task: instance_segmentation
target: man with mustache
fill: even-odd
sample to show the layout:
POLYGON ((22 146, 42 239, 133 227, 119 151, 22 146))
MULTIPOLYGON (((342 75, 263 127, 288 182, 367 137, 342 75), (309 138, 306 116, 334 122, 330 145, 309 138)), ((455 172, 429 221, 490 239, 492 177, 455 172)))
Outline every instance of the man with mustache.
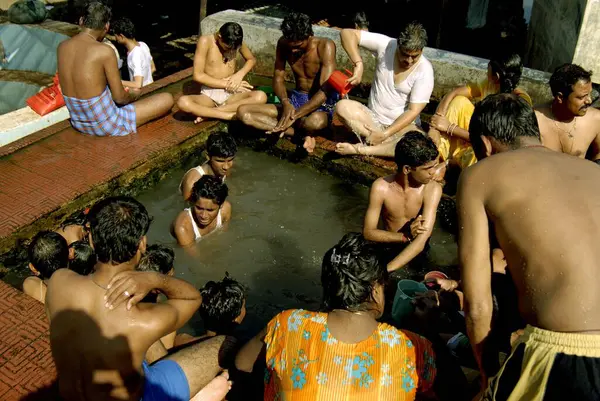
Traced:
POLYGON ((600 111, 591 107, 592 101, 591 95, 592 91, 591 72, 575 64, 564 64, 556 69, 549 82, 554 98, 552 103, 536 107, 536 114, 541 133, 542 144, 550 149, 582 158, 586 158, 600 164, 600 111))

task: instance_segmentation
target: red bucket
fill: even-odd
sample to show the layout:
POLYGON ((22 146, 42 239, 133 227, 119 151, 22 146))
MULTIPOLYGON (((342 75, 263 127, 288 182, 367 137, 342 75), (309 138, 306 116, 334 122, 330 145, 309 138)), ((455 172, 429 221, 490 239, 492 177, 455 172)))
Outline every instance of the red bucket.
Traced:
POLYGON ((344 96, 349 93, 354 86, 346 82, 350 77, 352 75, 349 70, 345 70, 351 75, 349 76, 340 71, 336 70, 329 76, 328 83, 341 95, 339 96, 344 96))

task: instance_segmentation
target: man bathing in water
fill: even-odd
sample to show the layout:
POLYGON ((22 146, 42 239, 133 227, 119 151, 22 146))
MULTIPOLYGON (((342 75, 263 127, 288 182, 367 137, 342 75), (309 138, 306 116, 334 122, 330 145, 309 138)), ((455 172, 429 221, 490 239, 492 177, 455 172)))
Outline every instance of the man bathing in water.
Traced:
POLYGON ((243 40, 243 29, 238 23, 230 22, 223 25, 216 34, 204 35, 199 38, 194 58, 193 79, 202 85, 200 95, 184 95, 176 102, 182 111, 196 115, 195 124, 206 118, 212 118, 224 120, 232 120, 235 116, 239 106, 245 104, 264 104, 267 100, 266 94, 261 91, 253 91, 251 85, 243 79, 252 69, 257 61, 243 40), (245 60, 245 65, 236 73, 236 55, 238 51, 245 60))
POLYGON ((344 99, 338 103, 335 110, 341 121, 356 134, 365 139, 371 146, 359 144, 341 143, 337 145, 336 152, 343 154, 361 154, 388 157, 393 157, 396 144, 404 133, 415 130, 419 131, 420 115, 430 99, 434 84, 433 66, 422 54, 427 42, 427 33, 421 24, 411 23, 406 26, 397 39, 383 35, 360 30, 344 29, 341 33, 342 44, 350 59, 355 65, 352 77, 347 81, 356 86, 361 82, 364 66, 359 50, 359 46, 376 53, 377 63, 368 103, 368 107, 354 100, 344 99))
POLYGON ((193 184, 189 200, 191 208, 187 208, 178 215, 171 227, 171 234, 176 238, 179 245, 184 246, 190 245, 216 230, 220 229, 230 221, 231 217, 231 204, 226 200, 228 193, 227 185, 220 179, 210 175, 204 175, 193 184))
POLYGON ((129 400, 133 401, 166 400, 187 401, 191 399, 199 401, 222 400, 230 387, 227 374, 214 378, 219 372, 218 354, 224 337, 215 337, 204 342, 190 346, 172 354, 151 365, 144 362, 145 355, 150 346, 163 336, 183 326, 201 305, 202 297, 195 287, 182 280, 154 272, 138 272, 134 270, 146 248, 146 234, 151 220, 142 204, 129 197, 106 198, 94 206, 89 215, 92 242, 98 257, 94 273, 85 277, 66 269, 60 269, 53 274, 49 282, 46 298, 47 313, 50 320, 50 340, 53 356, 58 372, 58 385, 61 397, 66 401, 91 400, 129 400), (169 299, 165 302, 157 303, 139 302, 152 290, 160 291, 169 299))
POLYGON ((591 73, 574 64, 566 64, 556 69, 550 80, 550 85, 554 98, 551 103, 536 108, 536 115, 540 130, 543 145, 553 150, 583 158, 587 158, 600 164, 600 110, 590 107, 592 103, 591 94, 592 90, 591 73))
POLYGON ((281 25, 282 36, 277 42, 273 88, 275 93, 281 100, 282 106, 278 107, 272 104, 263 105, 243 106, 238 109, 238 118, 246 124, 270 134, 275 133, 281 135, 293 136, 296 129, 301 129, 309 135, 305 138, 304 148, 311 153, 315 146, 315 140, 310 135, 328 127, 332 117, 335 104, 338 98, 337 93, 324 91, 324 86, 336 67, 336 47, 332 40, 314 36, 310 19, 307 15, 293 12, 286 16, 281 25), (286 63, 290 65, 295 78, 296 88, 291 93, 289 97, 285 85, 285 69, 286 63))
POLYGON ((171 94, 165 93, 157 94, 133 103, 140 95, 140 89, 131 89, 128 94, 123 87, 114 51, 101 42, 109 30, 111 14, 110 8, 99 2, 93 2, 86 7, 84 14, 80 19, 81 33, 61 43, 57 50, 59 80, 66 105, 69 111, 72 125, 76 130, 86 134, 100 136, 122 136, 136 132, 138 126, 170 112, 173 105, 173 98, 171 94))
POLYGON ((194 183, 204 175, 211 175, 221 179, 224 183, 226 178, 230 174, 237 151, 237 145, 233 137, 229 134, 225 132, 218 132, 210 135, 206 142, 206 148, 209 160, 202 165, 193 168, 186 172, 180 184, 179 188, 185 201, 189 200, 194 183))
MULTIPOLYGON (((479 162, 461 173, 457 198, 459 221, 459 250, 468 334, 481 369, 486 365, 482 352, 489 337, 492 318, 491 272, 490 259, 490 234, 495 235, 505 255, 507 266, 517 290, 520 313, 528 325, 499 374, 490 380, 484 400, 597 400, 600 389, 600 298, 596 279, 600 274, 600 249, 597 244, 600 227, 600 169, 591 163, 547 149, 542 145, 535 113, 524 100, 513 94, 499 94, 488 97, 477 105, 469 127, 470 140, 479 162), (551 216, 561 215, 560 225, 551 216)), ((484 387, 488 381, 482 369, 484 387)))
POLYGON ((433 230, 438 206, 442 193, 442 187, 438 182, 432 181, 437 171, 439 153, 433 141, 419 132, 408 132, 396 145, 395 157, 398 170, 397 174, 377 179, 372 186, 369 199, 369 205, 365 217, 363 235, 368 240, 383 243, 390 246, 386 251, 394 253, 386 260, 388 271, 393 271, 405 266, 424 250, 433 230), (377 229, 381 216, 384 221, 385 230, 377 229))

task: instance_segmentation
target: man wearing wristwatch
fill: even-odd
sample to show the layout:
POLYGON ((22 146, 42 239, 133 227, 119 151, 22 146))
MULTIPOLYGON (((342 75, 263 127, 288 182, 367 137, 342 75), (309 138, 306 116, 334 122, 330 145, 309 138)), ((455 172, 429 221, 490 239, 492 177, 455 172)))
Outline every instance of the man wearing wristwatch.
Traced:
POLYGON ((301 130, 306 136, 304 140, 304 148, 309 152, 314 151, 315 141, 311 135, 328 127, 333 115, 334 108, 339 96, 336 91, 327 91, 325 84, 336 67, 336 44, 330 39, 314 36, 310 17, 305 14, 293 12, 285 17, 281 25, 282 36, 277 43, 273 81, 274 92, 281 100, 282 106, 278 107, 272 104, 258 105, 243 105, 238 108, 237 118, 245 124, 264 131, 268 134, 277 134, 281 137, 295 135, 297 130, 301 130), (297 87, 288 95, 285 85, 285 71, 286 64, 290 64, 297 87))
POLYGON ((408 131, 420 130, 420 114, 429 102, 434 85, 434 75, 432 65, 422 54, 427 42, 427 34, 423 26, 417 23, 409 23, 396 39, 380 34, 345 28, 341 33, 341 42, 349 57, 354 64, 353 76, 348 79, 348 84, 357 85, 361 82, 364 67, 359 51, 359 46, 374 52, 377 58, 376 67, 367 107, 357 101, 342 99, 336 106, 336 113, 341 121, 356 134, 365 139, 369 146, 363 144, 355 145, 347 143, 339 143, 336 148, 337 152, 343 154, 362 154, 389 157, 393 157, 396 143, 408 131))

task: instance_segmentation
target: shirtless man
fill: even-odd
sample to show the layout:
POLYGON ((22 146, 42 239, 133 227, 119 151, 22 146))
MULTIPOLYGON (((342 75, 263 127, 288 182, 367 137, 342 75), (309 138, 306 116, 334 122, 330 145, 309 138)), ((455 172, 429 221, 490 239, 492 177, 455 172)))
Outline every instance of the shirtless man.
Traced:
POLYGON ((215 132, 210 135, 206 142, 206 149, 209 160, 202 165, 197 166, 187 171, 183 177, 179 188, 185 201, 189 200, 194 183, 201 177, 205 175, 211 175, 220 179, 224 182, 231 172, 237 149, 237 145, 233 137, 228 132, 215 132))
POLYGON ((536 108, 536 115, 540 130, 542 142, 547 148, 582 158, 588 158, 593 161, 600 164, 600 110, 590 107, 592 103, 591 94, 592 90, 591 73, 574 64, 565 64, 555 70, 550 80, 550 85, 554 98, 551 103, 536 108))
POLYGON ((217 337, 181 350, 151 365, 144 362, 145 355, 150 346, 163 336, 183 326, 200 306, 202 299, 195 287, 179 279, 153 272, 138 272, 134 270, 146 248, 146 233, 151 222, 145 207, 130 197, 113 197, 98 202, 89 213, 90 237, 98 258, 94 273, 87 276, 81 276, 67 269, 60 269, 53 274, 49 282, 46 298, 47 313, 50 320, 50 340, 53 357, 57 367, 60 393, 64 400, 168 400, 187 401, 196 394, 195 400, 221 400, 229 388, 226 378, 215 379, 209 388, 201 391, 219 372, 218 353, 224 338, 217 337), (162 292, 169 300, 161 303, 140 302, 152 289, 162 292), (216 385, 220 390, 216 398, 213 393, 216 385))
POLYGON ((393 253, 387 266, 388 271, 394 271, 405 266, 423 251, 433 230, 438 206, 442 193, 442 187, 438 182, 432 181, 439 166, 438 161, 439 153, 433 141, 419 132, 413 131, 403 136, 396 146, 395 159, 398 170, 395 175, 379 178, 373 183, 370 194, 368 210, 365 217, 363 233, 365 239, 390 245, 389 251, 393 253), (383 216, 385 230, 378 229, 378 224, 383 216))
POLYGON ((171 227, 171 235, 176 238, 179 245, 184 246, 190 245, 216 230, 220 229, 230 221, 231 217, 231 205, 226 199, 228 192, 227 185, 220 179, 211 175, 204 175, 193 184, 189 200, 191 207, 183 210, 176 218, 171 227))
POLYGON ((214 34, 201 36, 198 41, 194 58, 193 79, 203 86, 199 95, 184 95, 176 102, 181 110, 197 116, 195 123, 199 123, 205 118, 212 118, 224 120, 232 120, 235 116, 239 106, 245 104, 264 104, 267 100, 266 94, 261 91, 253 91, 251 85, 243 79, 252 69, 257 61, 243 40, 243 31, 240 25, 233 22, 223 24, 218 32, 214 34), (244 58, 245 64, 239 71, 235 72, 237 51, 244 58))
MULTIPOLYGON (((480 366, 484 367, 482 350, 489 338, 492 316, 490 249, 490 234, 495 234, 507 261, 507 269, 516 285, 520 313, 528 325, 500 373, 491 382, 483 400, 597 400, 600 389, 598 378, 600 366, 600 296, 596 279, 600 273, 600 249, 597 244, 600 227, 600 171, 597 166, 574 157, 549 150, 541 144, 537 120, 533 110, 524 100, 513 94, 490 95, 477 105, 470 124, 470 140, 479 162, 462 172, 457 196, 459 219, 459 250, 468 334, 480 366), (559 224, 552 216, 561 216, 559 224)), ((488 383, 486 372, 482 370, 484 388, 488 383)))
POLYGON ((269 134, 276 133, 281 136, 293 136, 297 128, 308 134, 304 142, 304 148, 311 153, 315 148, 315 139, 309 136, 328 127, 332 117, 335 104, 338 99, 337 93, 325 91, 324 85, 336 67, 336 47, 332 40, 314 36, 310 19, 306 14, 292 12, 285 17, 281 25, 282 36, 277 42, 273 88, 276 95, 281 99, 282 107, 278 107, 272 104, 257 106, 243 106, 238 109, 238 118, 244 123, 269 134), (296 88, 291 93, 289 97, 285 85, 285 71, 286 63, 290 65, 295 78, 296 88))
POLYGON ((360 30, 347 29, 341 30, 341 42, 350 59, 355 65, 353 75, 348 80, 349 84, 357 85, 361 82, 364 66, 359 50, 359 46, 376 53, 377 58, 376 69, 367 107, 357 101, 346 99, 341 100, 336 107, 336 113, 344 124, 356 134, 364 138, 371 146, 343 143, 337 144, 336 151, 342 154, 363 154, 388 157, 393 157, 396 144, 403 134, 409 131, 420 130, 420 115, 430 99, 434 84, 433 66, 422 54, 427 42, 427 34, 423 26, 417 23, 411 23, 404 28, 397 40, 384 35, 360 30))
POLYGON ((100 136, 122 136, 137 132, 137 127, 170 111, 174 102, 171 94, 163 93, 154 95, 133 103, 140 95, 140 90, 131 89, 128 94, 123 87, 114 51, 102 42, 109 29, 109 23, 111 16, 111 9, 100 2, 92 2, 86 8, 79 22, 82 30, 79 34, 61 43, 57 50, 59 81, 66 105, 69 111, 72 125, 75 129, 85 134, 100 136))

